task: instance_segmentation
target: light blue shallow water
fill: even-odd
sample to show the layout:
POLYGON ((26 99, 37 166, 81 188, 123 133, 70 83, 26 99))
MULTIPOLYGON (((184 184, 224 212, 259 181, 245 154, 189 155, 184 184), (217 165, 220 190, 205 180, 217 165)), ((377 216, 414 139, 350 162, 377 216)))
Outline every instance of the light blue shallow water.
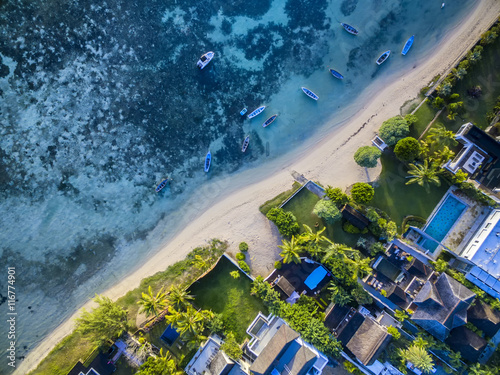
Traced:
MULTIPOLYGON (((308 138, 335 126, 363 107, 362 103, 395 78, 415 68, 474 6, 475 1, 455 0, 441 10, 440 1, 378 0, 313 1, 309 0, 204 1, 96 2, 89 0, 52 2, 5 0, 0 6, 0 211, 0 265, 15 266, 22 276, 18 278, 19 293, 18 356, 22 356, 88 298, 115 283, 140 264, 171 235, 189 223, 189 212, 203 210, 216 196, 230 187, 233 173, 249 166, 256 167, 303 145, 308 138), (215 58, 201 73, 194 65, 201 54, 209 50, 215 51, 215 58), (250 110, 266 104, 266 111, 251 121, 238 114, 244 106, 250 110), (399 54, 408 37, 415 34, 415 43, 406 57, 399 54), (213 153, 210 174, 203 173, 203 162, 208 149, 213 153), (153 190, 166 175, 174 179, 159 195, 153 190), (342 21, 359 28, 359 36, 350 35, 340 27, 342 21), (316 103, 303 94, 299 87, 306 86, 321 97, 316 103), (387 49, 394 52, 380 68, 374 60, 387 49), (265 130, 260 124, 275 112, 279 118, 265 130), (252 138, 246 154, 241 153, 241 143, 248 133, 252 138), (345 75, 344 81, 338 81, 328 71, 329 66, 345 75), (192 200, 193 192, 203 195, 203 201, 192 200), (112 271, 101 271, 111 264, 112 271)), ((0 292, 0 314, 6 309, 4 292, 0 292)), ((0 345, 4 345, 6 325, 0 325, 0 345)), ((0 278, 0 290, 5 290, 5 279, 0 278)), ((5 361, 0 361, 0 372, 5 372, 5 361)))
MULTIPOLYGON (((455 198, 450 194, 441 205, 429 224, 425 228, 424 232, 438 241, 442 241, 447 234, 467 207, 464 203, 455 198)), ((437 243, 428 239, 424 239, 419 245, 433 253, 437 247, 437 243)))

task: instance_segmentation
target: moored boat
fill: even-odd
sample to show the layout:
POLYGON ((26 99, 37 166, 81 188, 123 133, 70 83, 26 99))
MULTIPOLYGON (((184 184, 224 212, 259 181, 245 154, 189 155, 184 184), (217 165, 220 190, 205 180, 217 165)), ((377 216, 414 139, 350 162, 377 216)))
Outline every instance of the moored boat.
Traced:
POLYGON ((208 152, 205 159, 204 170, 206 172, 208 172, 210 168, 211 162, 211 154, 209 150, 208 152))
POLYGON ((403 49, 402 51, 402 55, 406 55, 412 46, 412 45, 414 41, 414 35, 410 37, 405 44, 403 49))
POLYGON ((242 152, 245 152, 248 147, 250 139, 250 138, 251 137, 247 136, 244 141, 242 147, 242 152))
POLYGON ((156 188, 155 190, 157 193, 161 191, 167 184, 169 180, 167 177, 166 179, 161 182, 156 188))
POLYGON ((273 122, 275 121, 278 115, 276 114, 274 114, 274 115, 268 118, 262 125, 264 128, 268 126, 273 122))
POLYGON ((240 112, 241 117, 242 116, 246 114, 247 110, 247 108, 243 108, 240 112))
POLYGON ((338 72, 333 69, 330 68, 329 70, 334 77, 341 80, 344 79, 344 76, 338 72))
POLYGON ((201 56, 197 63, 197 66, 201 69, 202 69, 212 60, 214 56, 214 52, 210 51, 201 56))
POLYGON ((267 106, 261 106, 259 107, 250 113, 247 117, 250 119, 255 117, 261 113, 263 112, 266 107, 267 106))
POLYGON ((376 62, 379 66, 380 65, 386 61, 390 55, 391 51, 389 50, 380 55, 376 62))
POLYGON ((319 98, 320 97, 315 94, 315 93, 308 89, 304 87, 301 88, 304 93, 311 98, 315 100, 318 100, 319 98))
POLYGON ((352 26, 345 23, 341 23, 341 24, 345 30, 351 34, 356 35, 360 34, 359 33, 357 29, 352 26))

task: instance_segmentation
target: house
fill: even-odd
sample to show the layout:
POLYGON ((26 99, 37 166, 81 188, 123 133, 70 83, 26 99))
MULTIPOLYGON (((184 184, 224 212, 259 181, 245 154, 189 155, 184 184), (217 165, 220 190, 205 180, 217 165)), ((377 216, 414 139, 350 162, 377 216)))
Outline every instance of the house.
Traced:
POLYGON ((417 294, 410 308, 416 310, 411 318, 415 323, 443 342, 447 338, 451 330, 467 323, 467 309, 475 298, 475 294, 463 285, 443 272, 439 277, 427 281, 417 294))
POLYGON ((215 335, 211 335, 207 340, 198 350, 186 367, 185 371, 187 375, 248 375, 247 367, 244 363, 236 362, 227 356, 220 348, 223 343, 222 339, 215 335))
POLYGON ((449 345, 452 350, 461 353, 462 358, 474 363, 477 362, 481 354, 486 347, 488 343, 487 341, 465 326, 461 326, 452 330, 450 336, 445 340, 446 344, 449 345))
POLYGON ((361 230, 363 230, 367 228, 371 221, 362 214, 351 206, 347 204, 346 203, 341 210, 342 217, 345 219, 357 228, 361 230))
POLYGON ((468 322, 472 323, 476 327, 480 330, 488 337, 492 337, 496 335, 500 328, 500 312, 491 308, 486 304, 481 301, 477 300, 467 311, 467 316, 468 322))
POLYGON ((443 167, 454 174, 461 170, 469 175, 469 177, 489 190, 494 191, 500 186, 500 143, 480 129, 471 123, 463 124, 455 136, 456 140, 460 142, 462 148, 453 160, 448 161, 443 167))
POLYGON ((247 333, 252 337, 245 349, 246 355, 251 358, 253 362, 250 367, 250 371, 256 375, 320 375, 328 362, 327 357, 311 345, 302 340, 299 334, 287 325, 283 319, 272 315, 266 316, 259 312, 257 316, 247 329, 247 333))
POLYGON ((90 364, 88 367, 84 366, 80 361, 72 368, 68 375, 110 375, 117 369, 112 362, 111 364, 106 354, 99 353, 90 364))

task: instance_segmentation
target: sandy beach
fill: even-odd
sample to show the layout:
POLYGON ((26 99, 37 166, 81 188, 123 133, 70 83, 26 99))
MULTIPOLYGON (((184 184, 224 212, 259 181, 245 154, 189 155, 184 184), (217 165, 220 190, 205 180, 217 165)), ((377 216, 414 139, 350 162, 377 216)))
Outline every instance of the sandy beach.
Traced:
MULTIPOLYGON (((400 113, 400 106, 417 96, 420 88, 428 84, 435 76, 448 70, 475 43, 477 39, 500 15, 500 2, 496 0, 480 0, 467 19, 449 33, 439 47, 429 53, 429 57, 415 66, 411 73, 395 77, 394 82, 368 101, 361 111, 318 141, 310 142, 298 152, 281 157, 266 164, 265 171, 247 170, 239 173, 238 178, 245 182, 245 188, 227 194, 229 182, 222 180, 213 183, 211 188, 221 189, 220 199, 212 204, 209 209, 202 213, 142 266, 103 294, 115 299, 139 285, 140 280, 155 273, 184 258, 187 253, 195 247, 204 244, 209 238, 217 238, 228 241, 232 253, 236 252, 239 242, 246 241, 249 245, 250 266, 253 274, 267 275, 278 258, 280 238, 276 228, 258 210, 259 206, 281 192, 290 188, 294 180, 291 172, 295 171, 309 179, 328 185, 344 188, 358 181, 374 181, 380 172, 380 166, 369 170, 357 166, 352 157, 358 147, 368 145, 383 121, 400 113)), ((73 330, 77 313, 58 327, 19 365, 14 374, 25 374, 32 370, 63 338, 73 330)), ((89 302, 84 307, 88 309, 93 305, 89 302)))

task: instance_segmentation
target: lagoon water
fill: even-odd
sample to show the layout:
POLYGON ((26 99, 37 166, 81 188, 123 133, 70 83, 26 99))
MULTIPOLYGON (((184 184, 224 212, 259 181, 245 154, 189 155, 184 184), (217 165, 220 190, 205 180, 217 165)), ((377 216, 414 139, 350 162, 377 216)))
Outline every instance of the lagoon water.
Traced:
MULTIPOLYGON (((432 51, 474 6, 475 1, 455 0, 440 10, 441 0, 341 0, 169 1, 48 1, 6 0, 1 4, 0 21, 0 265, 17 268, 18 358, 23 356, 89 298, 111 286, 144 261, 228 186, 238 184, 235 173, 246 168, 264 168, 270 161, 300 147, 345 121, 394 77, 410 71, 432 51), (215 51, 215 59, 201 72, 194 66, 201 53, 215 51), (264 104, 267 110, 251 121, 238 114, 244 106, 250 110, 264 104), (388 61, 378 68, 374 60, 387 49, 394 51, 388 61), (415 42, 407 57, 400 53, 407 38, 415 34, 415 42), (167 175, 174 181, 158 195, 154 187, 167 175), (212 151, 212 167, 208 175, 202 171, 206 151, 212 151), (348 35, 339 24, 347 22, 360 30, 359 36, 348 35), (304 85, 320 96, 318 103, 308 98, 299 90, 304 85), (265 130, 260 124, 275 112, 280 117, 265 130), (252 139, 246 155, 241 153, 241 143, 248 133, 252 139), (335 79, 328 71, 329 66, 345 75, 343 82, 335 79), (219 189, 210 189, 211 183, 224 179, 219 189)), ((7 276, 0 276, 0 313, 5 317, 7 276)), ((0 348, 5 348, 7 325, 0 325, 0 348)), ((0 373, 9 373, 5 361, 0 361, 0 373)))

